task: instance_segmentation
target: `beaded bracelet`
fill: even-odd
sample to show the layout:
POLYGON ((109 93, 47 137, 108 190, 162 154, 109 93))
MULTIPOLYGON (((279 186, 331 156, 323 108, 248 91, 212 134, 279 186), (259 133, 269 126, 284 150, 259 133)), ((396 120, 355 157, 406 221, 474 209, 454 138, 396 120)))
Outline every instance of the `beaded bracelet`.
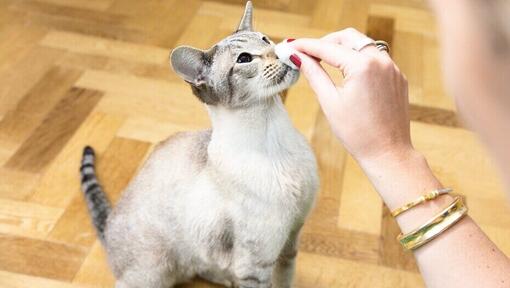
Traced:
POLYGON ((443 195, 449 193, 454 190, 450 188, 445 188, 441 189, 437 189, 430 192, 409 203, 408 203, 401 207, 391 212, 392 216, 395 217, 414 207, 419 205, 423 203, 434 199, 441 195, 443 195))

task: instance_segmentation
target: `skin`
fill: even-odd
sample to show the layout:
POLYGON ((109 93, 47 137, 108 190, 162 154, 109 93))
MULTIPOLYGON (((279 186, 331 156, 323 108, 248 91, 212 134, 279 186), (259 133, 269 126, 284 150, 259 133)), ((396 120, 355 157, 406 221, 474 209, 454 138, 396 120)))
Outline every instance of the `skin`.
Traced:
MULTIPOLYGON (((388 207, 393 210, 422 195, 424 191, 443 187, 431 170, 424 156, 413 147, 410 136, 410 122, 408 114, 408 92, 407 81, 386 52, 380 51, 373 46, 368 46, 359 52, 352 49, 365 36, 352 28, 327 35, 320 39, 299 39, 291 43, 302 63, 301 69, 315 93, 334 133, 358 162, 388 207), (338 68, 346 76, 342 86, 336 86, 320 64, 310 56, 320 58, 324 63, 338 68)), ((510 101, 505 97, 510 89, 508 82, 510 72, 508 55, 495 50, 486 26, 477 17, 477 1, 438 1, 431 4, 442 5, 437 11, 443 43, 443 62, 448 88, 454 96, 460 112, 470 127, 477 132, 501 168, 502 175, 510 175, 510 160, 509 139, 501 133, 510 121, 510 101)), ((470 217, 466 217, 432 241, 414 252, 419 268, 428 287, 510 287, 510 261, 489 239, 470 217)), ((406 233, 423 224, 454 199, 449 196, 444 196, 419 206, 397 217, 402 232, 406 233)))

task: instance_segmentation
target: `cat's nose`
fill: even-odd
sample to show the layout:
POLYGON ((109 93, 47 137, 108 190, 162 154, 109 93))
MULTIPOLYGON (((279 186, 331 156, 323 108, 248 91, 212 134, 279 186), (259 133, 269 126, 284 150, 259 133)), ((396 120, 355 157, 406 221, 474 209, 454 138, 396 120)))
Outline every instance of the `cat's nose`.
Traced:
POLYGON ((271 49, 266 50, 264 54, 264 58, 268 59, 269 60, 274 60, 278 59, 278 57, 275 52, 273 48, 269 48, 271 49))

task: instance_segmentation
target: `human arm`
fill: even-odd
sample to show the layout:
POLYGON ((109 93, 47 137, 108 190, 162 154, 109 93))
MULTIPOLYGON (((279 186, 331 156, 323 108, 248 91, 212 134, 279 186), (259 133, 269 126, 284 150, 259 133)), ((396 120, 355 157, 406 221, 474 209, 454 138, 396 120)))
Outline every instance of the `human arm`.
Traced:
POLYGON ((510 27, 509 23, 510 11, 510 0, 493 0, 487 1, 477 0, 459 1, 429 0, 438 23, 438 33, 441 49, 442 65, 445 87, 457 104, 457 109, 465 124, 477 134, 500 169, 502 178, 506 181, 507 191, 510 194, 510 135, 507 131, 510 123, 510 80, 510 27))
MULTIPOLYGON (((407 90, 407 84, 403 76, 388 55, 372 46, 367 47, 360 52, 354 51, 355 43, 362 35, 352 30, 343 30, 326 36, 322 39, 298 39, 290 44, 299 51, 302 64, 301 70, 309 82, 317 97, 334 133, 358 162, 388 207, 392 210, 420 196, 426 191, 442 187, 432 172, 423 156, 413 148, 410 137, 407 90), (344 83, 337 87, 318 63, 307 55, 322 59, 325 63, 340 69, 345 77, 344 83)), ((507 287, 510 283, 510 263, 507 257, 495 246, 469 217, 465 218, 431 242, 415 251, 416 259, 426 283, 430 287, 507 287)), ((451 197, 444 196, 419 206, 396 218, 403 232, 408 232, 421 225, 430 219, 452 201, 451 197)))

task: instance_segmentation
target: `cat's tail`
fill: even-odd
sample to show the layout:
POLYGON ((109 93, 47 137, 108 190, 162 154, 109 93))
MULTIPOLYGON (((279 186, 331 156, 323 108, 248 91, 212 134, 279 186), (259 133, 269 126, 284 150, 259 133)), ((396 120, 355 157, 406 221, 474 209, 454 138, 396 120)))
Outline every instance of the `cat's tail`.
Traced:
POLYGON ((104 244, 105 241, 104 234, 106 223, 108 216, 111 211, 111 204, 98 181, 95 170, 95 152, 90 146, 86 146, 83 151, 83 156, 80 169, 81 179, 81 186, 92 220, 92 222, 96 229, 98 237, 104 244))

